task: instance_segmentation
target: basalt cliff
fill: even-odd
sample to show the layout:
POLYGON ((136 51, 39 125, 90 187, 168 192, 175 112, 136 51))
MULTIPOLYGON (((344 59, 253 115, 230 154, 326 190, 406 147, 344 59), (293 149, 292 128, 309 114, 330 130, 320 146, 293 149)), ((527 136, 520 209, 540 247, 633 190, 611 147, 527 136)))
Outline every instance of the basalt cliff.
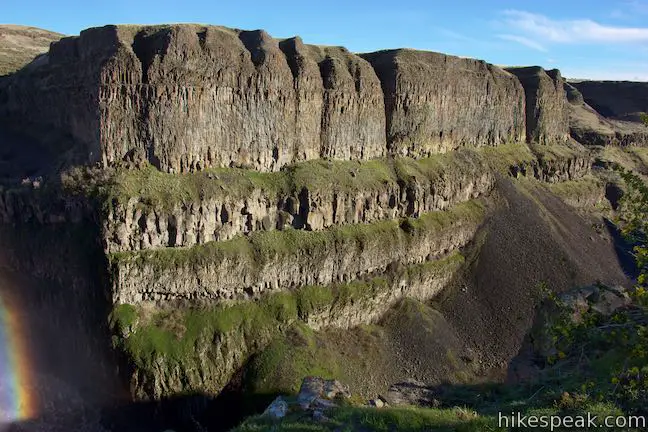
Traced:
MULTIPOLYGON (((559 291, 597 280, 618 284, 626 281, 609 236, 592 228, 602 212, 611 211, 606 192, 618 179, 602 168, 591 169, 596 157, 624 162, 619 145, 634 144, 633 161, 642 162, 647 127, 632 122, 631 139, 613 129, 608 135, 577 122, 586 115, 618 128, 587 88, 566 83, 558 71, 532 67, 503 69, 483 61, 407 49, 354 54, 344 48, 308 45, 298 37, 276 40, 265 32, 196 25, 94 27, 51 44, 49 52, 15 73, 0 78, 0 138, 3 146, 0 209, 6 272, 57 282, 59 301, 87 321, 84 326, 106 335, 101 380, 124 385, 100 400, 148 402, 155 417, 189 429, 219 413, 236 422, 244 395, 270 395, 293 386, 314 369, 350 381, 355 391, 368 395, 385 390, 386 384, 413 377, 431 382, 500 375, 521 345, 532 321, 539 283, 559 291), (372 357, 387 359, 388 366, 367 359, 372 357)), ((103 414, 103 424, 130 431, 122 416, 103 414)), ((97 348, 82 343, 74 349, 93 361, 97 348)), ((48 375, 63 376, 64 363, 46 366, 48 375)), ((28 284, 29 295, 43 298, 41 286, 28 284)), ((81 400, 93 389, 77 388, 81 400)))

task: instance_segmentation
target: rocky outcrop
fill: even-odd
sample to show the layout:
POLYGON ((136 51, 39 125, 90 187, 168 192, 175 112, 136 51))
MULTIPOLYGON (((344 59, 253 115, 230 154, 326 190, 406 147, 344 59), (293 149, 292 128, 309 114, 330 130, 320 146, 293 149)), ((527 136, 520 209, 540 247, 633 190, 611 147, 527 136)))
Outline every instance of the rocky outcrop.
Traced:
POLYGON ((450 155, 440 155, 434 160, 413 161, 408 159, 396 159, 389 161, 373 161, 368 164, 338 164, 326 162, 317 162, 295 167, 282 173, 265 174, 265 183, 285 183, 279 191, 258 185, 238 193, 226 176, 195 174, 190 177, 196 181, 207 181, 214 184, 215 196, 204 192, 192 200, 178 199, 165 203, 152 204, 153 200, 146 192, 118 200, 110 207, 104 220, 104 234, 106 251, 113 252, 168 247, 188 247, 213 241, 229 240, 239 235, 262 231, 283 230, 291 228, 318 231, 334 226, 376 222, 441 210, 487 193, 494 183, 494 174, 482 156, 476 152, 466 151, 450 155), (303 171, 308 173, 309 183, 301 181, 303 171))
POLYGON ((546 71, 540 67, 517 67, 506 69, 519 79, 524 88, 526 107, 526 138, 529 143, 535 143, 546 144, 566 141, 569 137, 568 114, 566 107, 566 98, 561 75, 557 69, 546 71))
POLYGON ((463 256, 455 251, 446 257, 425 261, 421 263, 408 266, 396 264, 390 265, 387 269, 387 278, 383 281, 371 284, 373 289, 370 294, 356 297, 351 304, 331 304, 323 305, 304 318, 304 322, 310 327, 316 330, 332 327, 346 329, 350 329, 365 324, 378 322, 390 308, 403 299, 408 298, 427 301, 439 295, 451 281, 464 263, 463 256))
POLYGON ((478 60, 455 57, 437 53, 401 49, 365 54, 361 56, 371 63, 380 79, 385 97, 387 140, 390 151, 394 154, 416 157, 422 157, 464 146, 476 147, 524 140, 524 98, 522 89, 515 77, 497 67, 478 60))
POLYGON ((263 413, 263 416, 275 419, 279 419, 284 417, 290 412, 300 411, 306 416, 311 417, 317 421, 325 421, 329 419, 324 414, 326 410, 338 407, 338 403, 342 400, 350 398, 351 394, 348 387, 336 380, 325 380, 319 377, 310 376, 305 378, 302 382, 299 392, 295 401, 286 401, 282 396, 278 396, 263 413))
POLYGON ((613 186, 599 178, 591 176, 577 180, 551 184, 549 188, 551 192, 558 196, 565 202, 573 207, 586 210, 591 210, 597 208, 602 209, 610 207, 610 203, 606 197, 606 189, 613 186))
POLYGON ((584 97, 576 87, 572 84, 565 82, 564 84, 568 100, 570 134, 577 141, 586 145, 614 145, 627 146, 648 144, 648 127, 638 122, 618 120, 611 118, 606 118, 585 102, 584 97))
POLYGON ((591 155, 580 145, 572 142, 567 145, 532 145, 530 147, 535 156, 533 160, 525 161, 511 165, 509 169, 509 175, 516 177, 523 177, 534 178, 543 182, 554 183, 578 179, 584 176, 590 172, 593 159, 591 155))
POLYGON ((616 81, 570 81, 570 84, 578 90, 583 96, 584 102, 586 103, 603 116, 620 120, 624 120, 639 121, 638 114, 642 112, 648 112, 648 83, 644 82, 616 81))
POLYGON ((417 219, 393 220, 349 227, 341 227, 319 232, 296 230, 262 233, 258 235, 221 242, 214 242, 189 249, 172 248, 150 251, 112 253, 112 297, 115 304, 164 303, 177 301, 194 303, 230 300, 251 299, 265 293, 314 284, 328 284, 353 280, 364 275, 384 272, 393 263, 404 265, 420 263, 461 247, 471 240, 483 217, 483 208, 477 202, 467 202, 447 211, 424 214, 417 219))
POLYGON ((174 25, 145 27, 109 26, 84 30, 79 37, 66 38, 52 45, 46 64, 33 70, 25 70, 10 83, 0 98, 1 114, 9 119, 24 120, 68 135, 85 149, 89 160, 111 164, 125 158, 146 159, 165 171, 182 172, 212 166, 244 166, 263 171, 274 171, 291 162, 324 157, 347 159, 368 159, 385 154, 384 103, 379 81, 369 63, 341 48, 305 46, 298 37, 278 42, 263 31, 241 31, 212 26, 174 25))
MULTIPOLYGON (((0 91, 0 116, 7 123, 40 136, 76 143, 76 151, 88 161, 112 165, 124 160, 147 161, 167 172, 185 172, 211 167, 243 167, 272 172, 294 162, 322 158, 366 160, 390 153, 417 158, 462 147, 492 146, 525 140, 524 92, 516 77, 497 67, 478 60, 460 58, 437 53, 406 50, 385 51, 357 56, 342 48, 305 45, 298 37, 278 41, 262 31, 243 31, 213 26, 185 25, 158 26, 110 26, 89 29, 53 44, 48 55, 38 63, 3 81, 0 91)), ((549 103, 545 111, 554 109, 550 98, 543 98, 539 104, 549 103)))

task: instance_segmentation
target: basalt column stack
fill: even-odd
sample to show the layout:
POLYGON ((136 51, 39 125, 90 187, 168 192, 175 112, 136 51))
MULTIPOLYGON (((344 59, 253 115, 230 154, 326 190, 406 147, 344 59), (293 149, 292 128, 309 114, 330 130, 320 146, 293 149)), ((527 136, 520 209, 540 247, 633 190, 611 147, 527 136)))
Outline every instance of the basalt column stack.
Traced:
POLYGON ((212 166, 250 168, 261 171, 276 171, 286 164, 323 157, 342 159, 367 159, 383 156, 386 150, 383 96, 379 81, 368 62, 342 48, 323 48, 306 46, 297 38, 281 41, 272 38, 264 31, 242 31, 213 26, 174 25, 170 26, 109 26, 83 31, 79 37, 66 38, 54 44, 42 66, 23 69, 0 93, 0 116, 71 139, 88 161, 111 165, 124 159, 149 162, 166 172, 185 172, 212 166))

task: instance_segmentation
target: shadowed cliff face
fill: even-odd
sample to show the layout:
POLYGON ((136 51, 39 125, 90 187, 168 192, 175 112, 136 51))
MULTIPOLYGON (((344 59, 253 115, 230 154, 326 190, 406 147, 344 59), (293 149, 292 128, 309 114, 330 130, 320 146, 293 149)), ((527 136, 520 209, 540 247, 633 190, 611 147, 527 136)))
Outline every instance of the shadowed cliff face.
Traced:
POLYGON ((569 83, 581 92, 585 102, 603 116, 623 120, 627 120, 638 121, 639 119, 636 115, 641 112, 648 112, 648 83, 644 82, 612 81, 578 81, 569 83))
MULTIPOLYGON (((648 128, 634 118, 639 116, 632 114, 620 117, 632 121, 618 120, 600 114, 604 112, 610 114, 610 109, 598 107, 601 111, 596 110, 586 102, 583 95, 576 87, 577 83, 565 83, 564 84, 567 95, 569 113, 570 133, 573 138, 586 145, 645 145, 648 141, 648 128)), ((627 109, 633 102, 625 100, 625 106, 619 108, 627 109)), ((627 90, 622 89, 624 83, 619 83, 619 89, 622 93, 627 90)), ((643 83, 633 83, 635 88, 639 88, 643 83)), ((590 93, 592 89, 585 86, 590 93)), ((590 84, 593 88, 597 87, 590 84)), ((633 106, 637 108, 641 106, 633 106)))
POLYGON ((59 225, 18 224, 11 227, 3 225, 0 230, 0 292, 21 331, 5 327, 25 350, 17 356, 17 367, 24 369, 25 381, 18 384, 32 402, 34 418, 28 418, 20 430, 30 431, 55 430, 99 430, 100 409, 117 401, 129 401, 129 393, 117 378, 114 356, 110 351, 110 340, 106 320, 108 304, 101 282, 103 267, 100 249, 92 245, 97 231, 83 224, 59 225))

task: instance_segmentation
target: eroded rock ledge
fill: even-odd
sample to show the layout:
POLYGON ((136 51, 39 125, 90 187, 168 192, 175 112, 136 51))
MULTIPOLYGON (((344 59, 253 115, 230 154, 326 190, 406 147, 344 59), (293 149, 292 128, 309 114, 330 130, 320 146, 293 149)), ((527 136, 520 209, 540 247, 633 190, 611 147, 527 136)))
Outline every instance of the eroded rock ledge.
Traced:
POLYGON ((259 174, 246 171, 219 171, 178 176, 161 174, 154 171, 136 173, 124 171, 121 181, 104 222, 104 235, 107 252, 135 250, 163 247, 185 247, 208 242, 228 240, 240 235, 260 231, 284 230, 290 228, 317 231, 334 226, 376 222, 441 210, 487 193, 493 185, 494 173, 483 156, 474 152, 466 151, 418 161, 407 159, 378 160, 362 163, 331 161, 314 161, 296 165, 280 173, 259 174), (185 195, 172 196, 171 190, 189 192, 185 195), (137 189, 131 196, 129 189, 137 189))
POLYGON ((112 284, 113 302, 130 304, 179 302, 193 303, 251 299, 270 292, 287 290, 306 285, 346 282, 368 275, 382 273, 391 265, 406 265, 420 263, 456 250, 471 241, 484 216, 484 205, 477 201, 468 201, 445 211, 422 214, 417 218, 385 221, 332 228, 321 232, 294 230, 259 233, 225 242, 213 242, 187 249, 171 248, 148 251, 115 253, 110 255, 113 279, 112 284))
POLYGON ((242 170, 221 170, 177 176, 159 173, 155 170, 125 171, 118 175, 117 186, 106 200, 111 203, 104 221, 105 248, 109 252, 149 249, 164 247, 188 247, 213 241, 228 240, 242 234, 292 228, 318 231, 332 226, 373 222, 417 215, 426 212, 446 209, 450 206, 488 193, 492 187, 497 166, 514 175, 523 175, 550 182, 576 179, 587 173, 591 162, 585 150, 576 146, 546 146, 502 145, 497 147, 478 150, 463 149, 418 160, 406 158, 383 159, 359 163, 336 161, 313 161, 295 165, 279 173, 260 174, 242 170))

